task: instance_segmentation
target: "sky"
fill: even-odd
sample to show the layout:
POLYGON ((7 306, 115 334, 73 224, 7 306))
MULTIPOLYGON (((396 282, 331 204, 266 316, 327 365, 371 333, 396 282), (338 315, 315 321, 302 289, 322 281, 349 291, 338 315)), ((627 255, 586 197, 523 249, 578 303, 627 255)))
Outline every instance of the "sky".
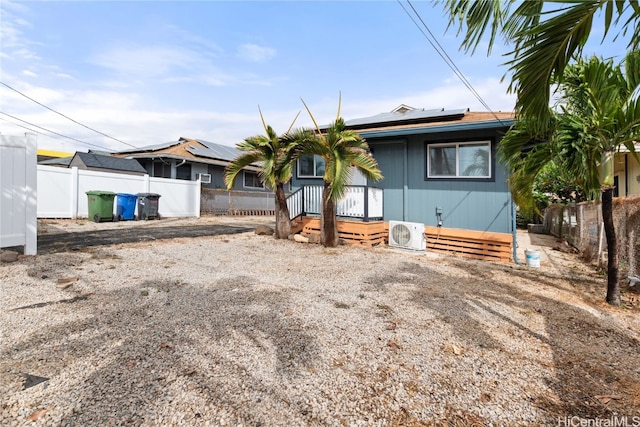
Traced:
MULTIPOLYGON (((334 121, 341 95, 341 116, 348 120, 388 112, 402 104, 418 108, 487 110, 442 59, 404 10, 412 10, 407 0, 391 1, 34 1, 0 0, 0 133, 14 135, 37 133, 38 148, 69 152, 93 150, 120 151, 173 141, 183 136, 233 146, 248 136, 265 133, 258 108, 277 133, 285 133, 298 113, 295 127, 313 125, 300 99, 304 100, 320 125, 334 121)), ((428 1, 411 2, 437 40, 486 104, 494 111, 512 111, 516 98, 507 92, 508 78, 500 82, 508 69, 503 65, 508 47, 498 44, 489 57, 481 46, 473 56, 459 50, 461 40, 454 29, 447 30, 448 18, 440 4, 428 1)), ((595 46, 592 53, 609 53, 610 47, 595 46)))

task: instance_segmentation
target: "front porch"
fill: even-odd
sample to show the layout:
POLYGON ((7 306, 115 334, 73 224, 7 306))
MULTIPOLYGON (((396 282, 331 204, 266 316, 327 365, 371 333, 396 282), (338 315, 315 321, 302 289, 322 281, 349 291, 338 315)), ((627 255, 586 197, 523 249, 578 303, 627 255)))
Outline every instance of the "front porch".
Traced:
MULTIPOLYGON (((366 186, 348 186, 345 197, 336 204, 338 237, 346 243, 371 247, 388 243, 389 224, 383 220, 383 189, 366 186)), ((423 236, 426 241, 426 250, 443 253, 447 253, 475 259, 503 262, 510 262, 513 258, 513 236, 507 233, 487 232, 441 227, 425 226, 423 236)), ((302 186, 287 198, 287 202, 292 222, 292 230, 294 234, 300 233, 306 237, 319 236, 321 231, 322 193, 323 187, 319 185, 302 186)))
MULTIPOLYGON (((336 215, 338 219, 347 219, 366 222, 373 221, 379 221, 383 219, 383 189, 375 187, 353 185, 355 186, 348 186, 344 198, 336 204, 336 215)), ((323 186, 319 185, 305 185, 300 188, 288 196, 287 203, 292 220, 302 216, 320 216, 322 211, 322 198, 323 186)))

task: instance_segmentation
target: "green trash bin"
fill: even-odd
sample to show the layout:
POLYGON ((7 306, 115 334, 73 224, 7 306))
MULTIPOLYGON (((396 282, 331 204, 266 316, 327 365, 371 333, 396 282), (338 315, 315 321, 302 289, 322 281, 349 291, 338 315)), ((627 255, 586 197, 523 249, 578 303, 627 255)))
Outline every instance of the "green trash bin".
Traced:
POLYGON ((87 191, 86 193, 88 197, 88 217, 95 222, 108 221, 114 220, 113 210, 114 200, 116 193, 108 191, 87 191))

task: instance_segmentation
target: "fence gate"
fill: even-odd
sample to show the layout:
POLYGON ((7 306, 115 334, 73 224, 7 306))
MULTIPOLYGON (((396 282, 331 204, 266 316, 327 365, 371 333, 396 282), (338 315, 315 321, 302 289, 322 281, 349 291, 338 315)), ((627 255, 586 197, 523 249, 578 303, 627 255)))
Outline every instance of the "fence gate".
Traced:
POLYGON ((19 246, 24 246, 24 255, 35 255, 37 251, 37 149, 35 136, 27 133, 24 137, 18 136, 0 135, 0 248, 19 246))

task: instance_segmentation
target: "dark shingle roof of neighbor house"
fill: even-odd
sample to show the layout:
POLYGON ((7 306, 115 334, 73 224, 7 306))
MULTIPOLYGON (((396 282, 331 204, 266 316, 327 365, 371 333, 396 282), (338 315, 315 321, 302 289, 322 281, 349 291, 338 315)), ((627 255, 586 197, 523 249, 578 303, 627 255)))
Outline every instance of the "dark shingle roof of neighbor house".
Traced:
POLYGON ((51 159, 39 161, 38 164, 45 165, 47 165, 68 166, 73 158, 73 156, 68 157, 54 158, 51 159))
POLYGON ((136 159, 127 159, 110 156, 108 156, 92 153, 76 152, 75 157, 79 157, 87 167, 116 170, 140 173, 146 173, 145 167, 144 169, 136 159))

